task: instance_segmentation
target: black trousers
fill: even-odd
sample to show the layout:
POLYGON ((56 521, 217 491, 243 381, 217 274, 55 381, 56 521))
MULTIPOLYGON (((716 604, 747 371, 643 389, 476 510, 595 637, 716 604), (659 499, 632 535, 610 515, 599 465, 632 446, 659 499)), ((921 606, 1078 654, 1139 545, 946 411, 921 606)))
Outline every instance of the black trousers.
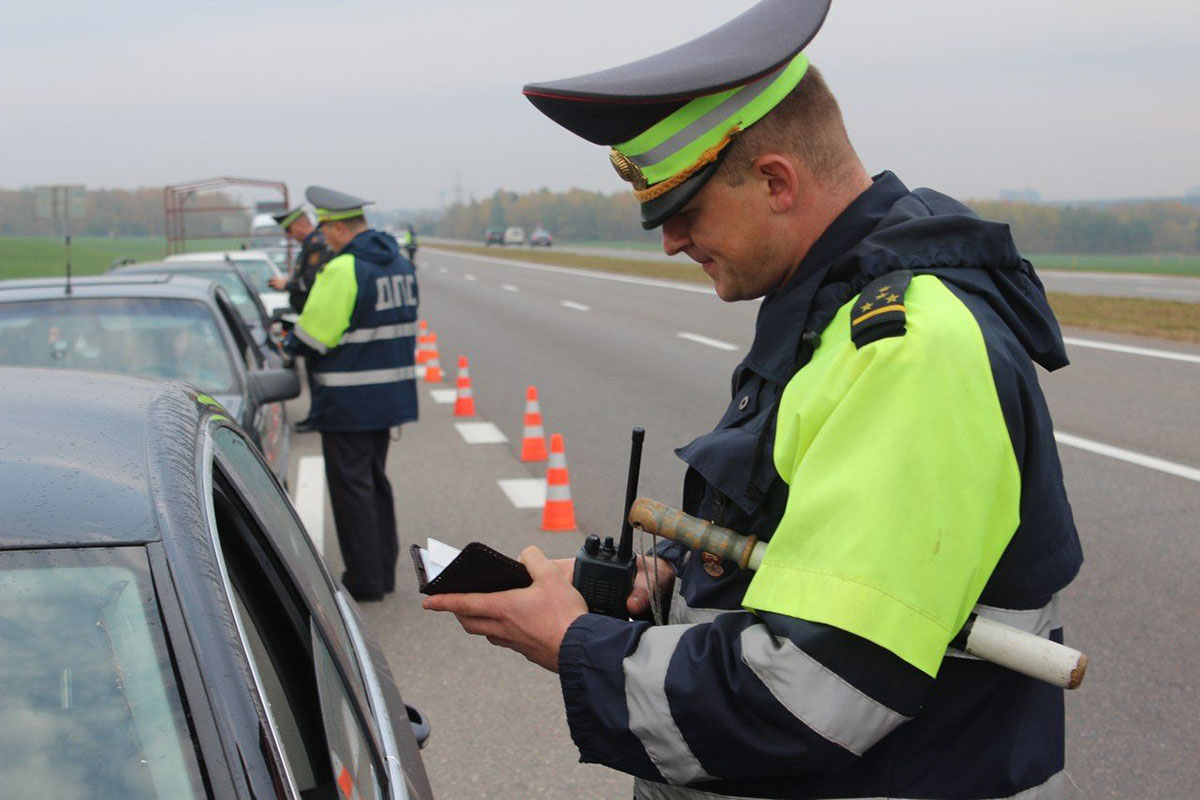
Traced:
POLYGON ((392 489, 386 475, 385 466, 391 431, 386 430, 355 432, 321 432, 322 448, 338 542, 346 568, 342 582, 349 591, 358 594, 390 592, 394 590, 396 565, 399 549, 392 489))

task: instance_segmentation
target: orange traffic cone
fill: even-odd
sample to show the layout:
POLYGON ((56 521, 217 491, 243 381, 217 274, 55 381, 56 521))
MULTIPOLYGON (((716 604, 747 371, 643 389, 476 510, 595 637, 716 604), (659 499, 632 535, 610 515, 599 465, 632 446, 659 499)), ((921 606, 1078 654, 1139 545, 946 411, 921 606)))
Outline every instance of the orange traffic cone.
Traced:
POLYGON ((542 531, 567 531, 574 530, 576 526, 573 504, 570 492, 569 479, 562 436, 554 433, 551 438, 551 449, 546 481, 546 499, 543 512, 542 531))
POLYGON ((425 382, 430 383, 440 383, 443 379, 443 373, 441 369, 438 355, 437 342, 437 334, 431 333, 428 338, 428 347, 431 354, 427 361, 425 376, 425 382))
POLYGON ((428 322, 420 319, 419 324, 419 332, 415 354, 415 363, 418 365, 423 365, 427 363, 431 354, 429 347, 429 341, 428 322))
POLYGON ((457 394, 454 411, 454 415, 458 417, 467 417, 475 415, 475 405, 470 380, 468 360, 466 356, 460 356, 458 360, 457 394))
POLYGON ((544 429, 536 387, 530 385, 527 389, 521 454, 520 460, 524 462, 534 462, 547 460, 547 454, 544 429))

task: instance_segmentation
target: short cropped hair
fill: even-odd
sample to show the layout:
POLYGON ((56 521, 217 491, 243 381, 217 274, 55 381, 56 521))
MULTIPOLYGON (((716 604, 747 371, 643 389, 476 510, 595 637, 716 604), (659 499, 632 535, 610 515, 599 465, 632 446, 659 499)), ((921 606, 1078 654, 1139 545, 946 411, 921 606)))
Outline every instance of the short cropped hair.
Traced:
POLYGON ((810 64, 804 78, 786 97, 761 119, 735 138, 721 161, 717 174, 727 185, 736 186, 742 184, 755 158, 770 152, 794 156, 803 162, 820 181, 836 181, 850 165, 857 163, 857 157, 849 140, 839 106, 819 70, 810 64))

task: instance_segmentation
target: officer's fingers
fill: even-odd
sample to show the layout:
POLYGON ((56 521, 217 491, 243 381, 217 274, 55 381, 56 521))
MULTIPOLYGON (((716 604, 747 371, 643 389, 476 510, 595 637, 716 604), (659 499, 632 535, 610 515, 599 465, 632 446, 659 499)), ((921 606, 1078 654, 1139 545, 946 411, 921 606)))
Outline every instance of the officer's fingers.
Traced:
POLYGON ((558 559, 552 559, 551 562, 560 572, 563 576, 569 580, 573 579, 574 567, 575 559, 571 558, 562 558, 558 559))
POLYGON ((525 565, 531 577, 535 582, 543 580, 561 580, 564 574, 555 564, 548 559, 540 549, 535 546, 530 546, 521 552, 519 561, 525 565))
POLYGON ((627 609, 631 615, 638 615, 644 612, 649 605, 648 594, 644 588, 635 588, 631 593, 627 600, 627 609))
POLYGON ((502 615, 502 600, 499 596, 504 593, 487 594, 483 593, 468 593, 464 594, 448 594, 436 595, 425 598, 422 605, 425 609, 439 611, 447 611, 460 615, 495 618, 502 615))

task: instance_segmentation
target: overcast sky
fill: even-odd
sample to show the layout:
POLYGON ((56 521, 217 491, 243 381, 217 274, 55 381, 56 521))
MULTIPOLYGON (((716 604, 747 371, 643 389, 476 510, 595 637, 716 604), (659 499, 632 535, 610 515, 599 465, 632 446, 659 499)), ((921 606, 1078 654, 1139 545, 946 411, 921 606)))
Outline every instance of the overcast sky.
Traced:
MULTIPOLYGON (((75 182, 94 187, 154 186, 222 174, 287 180, 295 199, 309 183, 327 184, 398 208, 434 207, 453 200, 459 175, 464 198, 486 196, 499 187, 515 190, 583 188, 611 191, 627 188, 608 165, 605 149, 578 140, 539 115, 519 92, 525 82, 571 76, 633 60, 697 36, 752 6, 751 0, 290 0, 286 2, 137 0, 0 0, 0 188, 75 182)), ((1200 8, 1195 0, 1013 0, 1003 3, 956 0, 837 0, 809 52, 842 102, 852 139, 870 172, 892 168, 911 186, 930 185, 961 197, 993 198, 1000 190, 1034 188, 1047 200, 1179 195, 1200 183, 1200 8)))

